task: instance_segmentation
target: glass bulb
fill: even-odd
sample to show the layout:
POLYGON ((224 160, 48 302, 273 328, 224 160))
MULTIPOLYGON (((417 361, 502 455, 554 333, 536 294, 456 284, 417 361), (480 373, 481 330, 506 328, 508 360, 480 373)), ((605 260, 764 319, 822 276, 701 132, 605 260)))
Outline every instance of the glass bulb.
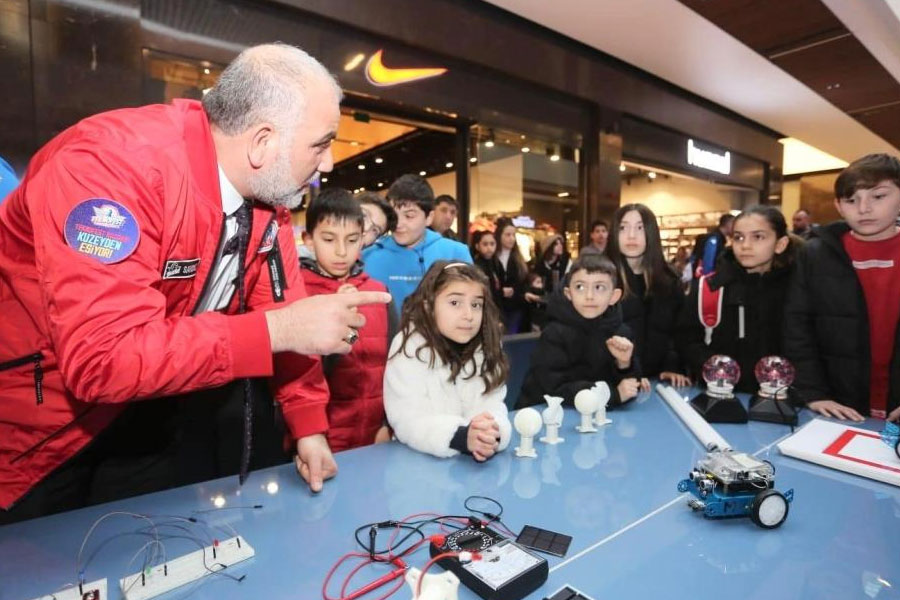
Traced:
POLYGON ((775 394, 779 397, 786 396, 787 390, 793 382, 795 378, 795 368, 787 359, 779 356, 767 356, 760 359, 757 363, 754 370, 754 374, 760 385, 762 395, 771 395, 775 394))
POLYGON ((725 385, 733 387, 739 381, 741 372, 739 364, 735 360, 728 356, 724 355, 714 355, 705 362, 702 371, 702 376, 708 385, 716 385, 720 386, 725 385))

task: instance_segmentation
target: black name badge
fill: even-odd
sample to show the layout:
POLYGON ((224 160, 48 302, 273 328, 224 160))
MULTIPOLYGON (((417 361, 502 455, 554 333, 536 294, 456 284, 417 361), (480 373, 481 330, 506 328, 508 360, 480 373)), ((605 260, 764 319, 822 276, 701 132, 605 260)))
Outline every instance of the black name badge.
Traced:
POLYGON ((200 258, 181 260, 171 260, 166 262, 163 272, 162 279, 183 279, 192 278, 196 276, 200 258))

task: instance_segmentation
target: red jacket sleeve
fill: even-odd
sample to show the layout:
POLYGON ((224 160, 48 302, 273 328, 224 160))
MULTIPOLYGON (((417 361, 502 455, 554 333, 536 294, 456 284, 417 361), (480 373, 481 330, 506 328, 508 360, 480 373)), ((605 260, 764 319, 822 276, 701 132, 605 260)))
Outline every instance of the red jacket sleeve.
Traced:
MULTIPOLYGON (((285 422, 292 438, 296 439, 314 434, 327 432, 328 426, 326 408, 330 394, 324 374, 320 357, 284 352, 275 355, 275 374, 272 383, 275 399, 280 403, 285 422)), ((285 279, 284 302, 273 303, 272 284, 269 269, 265 265, 249 299, 249 307, 255 311, 281 307, 307 296, 300 270, 291 224, 287 213, 279 213, 280 224, 277 241, 282 261, 285 279)))
POLYGON ((80 400, 91 402, 116 402, 182 393, 223 384, 242 376, 269 376, 273 367, 264 313, 229 316, 215 313, 167 318, 165 296, 154 287, 160 281, 160 257, 164 255, 165 223, 172 199, 166 197, 164 176, 152 167, 155 157, 115 151, 92 144, 90 148, 74 146, 58 152, 29 177, 24 191, 33 224, 36 268, 41 286, 48 327, 66 387, 80 400), (132 213, 140 230, 140 241, 135 251, 123 261, 108 265, 69 248, 64 237, 65 222, 72 208, 89 198, 107 198, 119 202, 132 213))

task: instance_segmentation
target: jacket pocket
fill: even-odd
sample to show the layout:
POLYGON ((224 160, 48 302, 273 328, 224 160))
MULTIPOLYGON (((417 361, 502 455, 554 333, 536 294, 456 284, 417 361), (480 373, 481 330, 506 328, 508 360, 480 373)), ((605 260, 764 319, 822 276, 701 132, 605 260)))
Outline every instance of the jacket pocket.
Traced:
POLYGON ((41 363, 43 355, 40 351, 32 354, 0 363, 0 371, 10 370, 14 368, 28 364, 33 363, 34 384, 36 401, 37 406, 43 404, 43 392, 42 387, 43 375, 43 371, 41 363))

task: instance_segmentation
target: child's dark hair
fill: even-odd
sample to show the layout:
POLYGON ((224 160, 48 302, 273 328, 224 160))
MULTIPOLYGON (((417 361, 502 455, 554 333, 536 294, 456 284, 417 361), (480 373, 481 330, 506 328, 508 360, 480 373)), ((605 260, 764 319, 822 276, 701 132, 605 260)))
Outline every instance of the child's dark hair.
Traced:
POLYGON ((607 274, 610 278, 614 288, 618 286, 618 273, 615 265, 609 258, 604 255, 593 253, 589 253, 578 257, 573 263, 564 280, 564 285, 568 287, 574 274, 582 270, 589 274, 594 273, 600 273, 607 274))
POLYGON ((788 237, 789 241, 788 245, 783 252, 774 256, 772 266, 773 270, 789 267, 793 262, 798 250, 798 246, 802 244, 802 238, 790 235, 785 217, 779 209, 773 206, 767 205, 755 205, 743 209, 741 213, 736 216, 735 221, 735 225, 742 218, 753 215, 757 215, 763 217, 771 227, 775 233, 777 239, 784 237, 788 237))
POLYGON ((361 230, 364 226, 364 216, 359 204, 348 190, 341 188, 327 188, 318 194, 311 202, 306 210, 306 230, 311 234, 320 223, 330 219, 337 221, 347 221, 358 224, 361 230))
POLYGON ((397 225, 397 214, 392 205, 378 194, 374 192, 365 191, 356 195, 355 198, 361 205, 370 205, 375 206, 382 211, 386 218, 386 229, 385 233, 391 232, 395 230, 397 225))
POLYGON ((536 271, 532 270, 527 273, 525 280, 526 284, 531 288, 536 281, 541 281, 543 288, 543 278, 541 274, 536 271))
POLYGON ((475 231, 472 235, 470 251, 473 258, 479 257, 480 253, 478 250, 478 246, 480 242, 484 237, 488 236, 493 238, 493 233, 489 231, 484 230, 475 231))
POLYGON ((719 217, 718 224, 718 228, 721 228, 725 226, 729 223, 735 220, 735 216, 728 212, 726 212, 719 217))
POLYGON ((900 160, 896 157, 883 153, 865 155, 854 161, 843 170, 837 178, 834 185, 835 197, 839 199, 852 197, 855 192, 860 189, 869 189, 874 187, 883 180, 890 180, 900 188, 900 160))
POLYGON ((505 384, 509 371, 508 360, 501 347, 502 328, 499 310, 492 300, 489 281, 482 271, 476 266, 462 262, 436 261, 427 272, 414 292, 404 301, 400 325, 402 336, 401 344, 395 355, 401 352, 408 356, 406 345, 413 332, 417 332, 425 339, 425 343, 414 351, 416 359, 423 360, 421 352, 431 350, 428 368, 434 368, 436 355, 451 368, 450 382, 455 382, 463 368, 471 362, 474 371, 467 379, 480 375, 485 383, 485 394, 505 384), (477 335, 467 344, 461 345, 448 340, 439 332, 433 313, 437 295, 449 284, 456 281, 473 282, 480 284, 483 290, 483 310, 481 327, 477 335), (479 372, 474 372, 475 356, 480 347, 483 351, 484 358, 479 372))
POLYGON ((459 207, 457 200, 451 196, 447 194, 443 194, 436 197, 434 201, 434 206, 436 207, 441 204, 444 203, 452 205, 454 208, 458 209, 459 207))
POLYGON ((416 174, 404 174, 392 183, 386 196, 397 210, 410 203, 414 203, 427 215, 433 211, 435 199, 433 189, 426 179, 416 174))
POLYGON ((633 293, 628 284, 628 279, 625 275, 626 257, 622 254, 619 243, 621 221, 628 212, 635 211, 640 215, 646 244, 644 253, 641 259, 646 290, 645 296, 659 296, 668 294, 672 287, 672 282, 679 277, 666 261, 662 248, 660 233, 656 217, 652 210, 642 204, 636 203, 621 206, 615 213, 607 252, 619 271, 623 291, 626 296, 633 293))

